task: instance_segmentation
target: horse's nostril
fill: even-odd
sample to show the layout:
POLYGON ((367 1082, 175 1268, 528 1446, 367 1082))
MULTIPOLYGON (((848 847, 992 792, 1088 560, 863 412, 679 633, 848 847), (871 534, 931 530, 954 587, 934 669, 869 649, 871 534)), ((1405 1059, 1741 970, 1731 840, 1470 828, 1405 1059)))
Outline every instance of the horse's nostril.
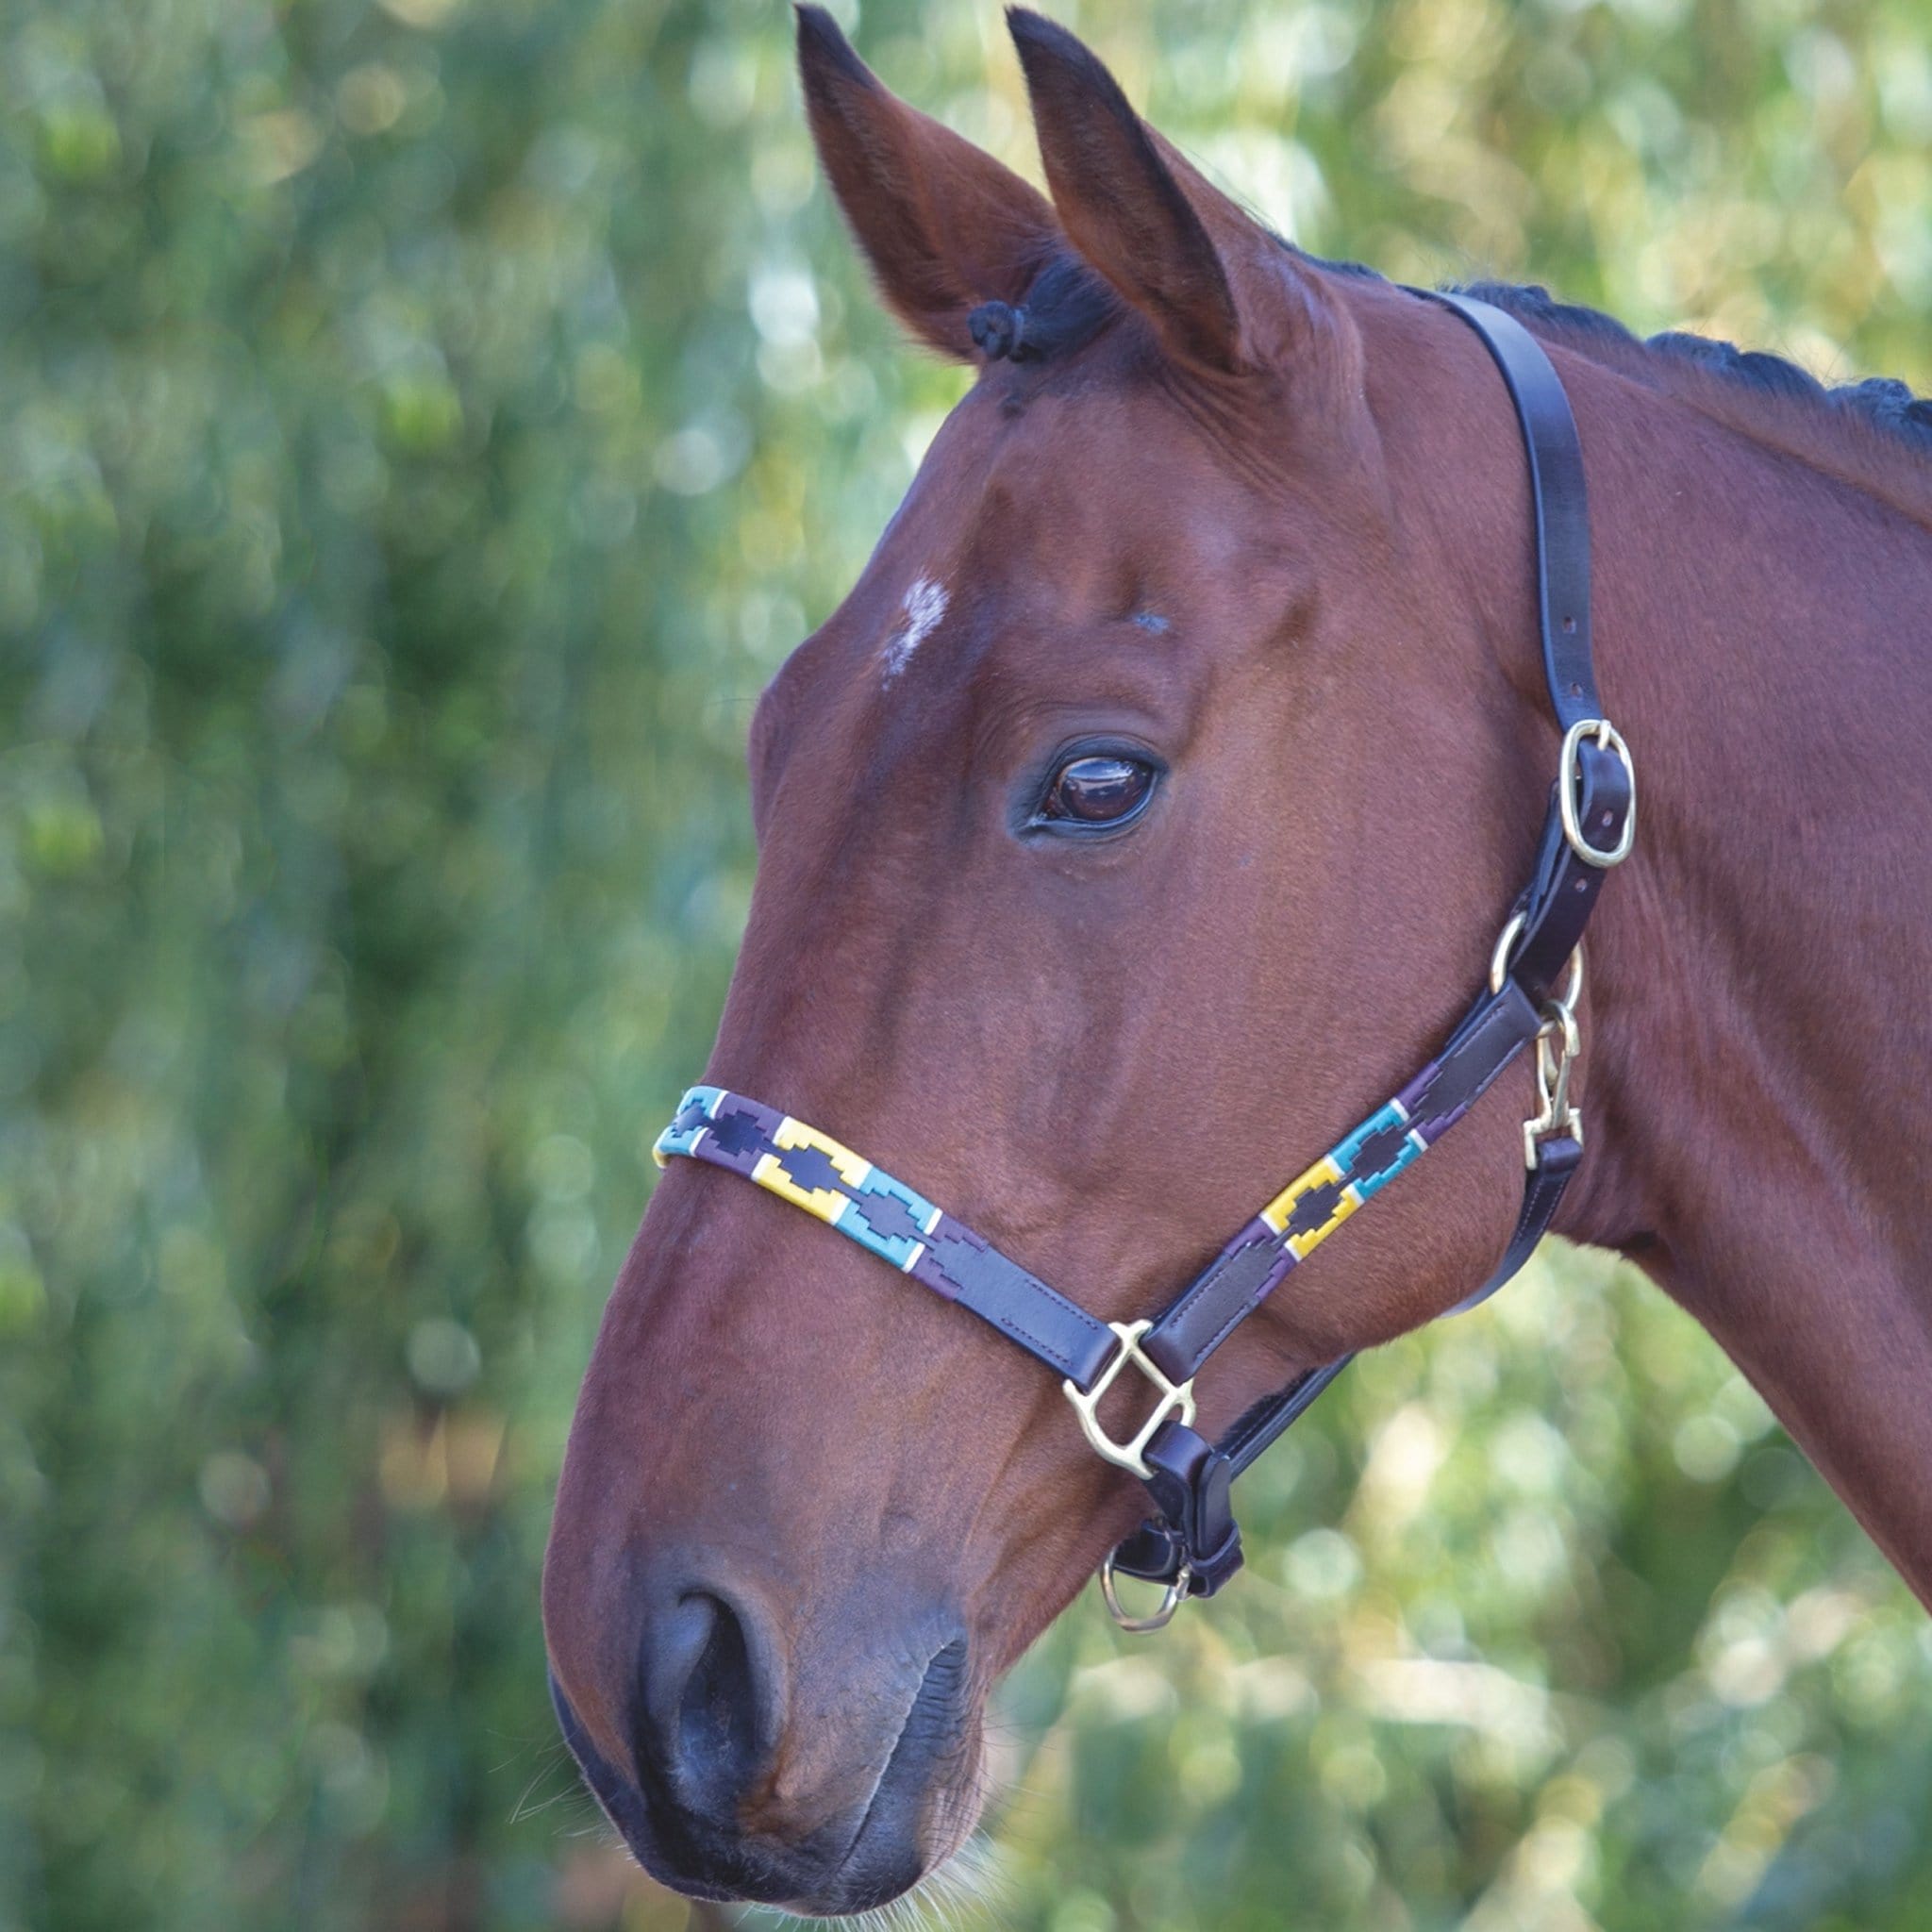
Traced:
POLYGON ((756 1765, 759 1728, 753 1671, 742 1625, 729 1607, 712 1599, 704 1599, 711 1607, 711 1631, 686 1686, 678 1712, 679 1753, 687 1771, 702 1766, 733 1794, 741 1790, 756 1765))
POLYGON ((712 1816, 727 1815, 758 1767, 763 1728, 758 1675, 740 1614, 727 1602, 705 1591, 684 1594, 647 1636, 643 1733, 639 1740, 640 1759, 659 1769, 688 1807, 712 1816))

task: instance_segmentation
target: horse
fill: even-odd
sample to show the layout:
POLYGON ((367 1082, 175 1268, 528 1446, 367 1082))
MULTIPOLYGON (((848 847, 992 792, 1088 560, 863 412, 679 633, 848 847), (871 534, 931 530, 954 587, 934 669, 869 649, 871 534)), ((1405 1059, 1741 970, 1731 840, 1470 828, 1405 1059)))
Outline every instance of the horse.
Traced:
MULTIPOLYGON (((903 1176, 878 1222, 941 1202, 1077 1308, 1131 1334, 1308 1151, 1341 1132, 1450 1036, 1531 861, 1558 743, 1542 691, 1532 491, 1509 396, 1481 341, 1439 301, 1294 250, 1208 181, 1138 115, 1092 52, 1038 14, 1011 11, 1048 193, 887 92, 823 10, 799 8, 803 93, 823 170, 886 304, 918 341, 975 371, 852 592, 764 691, 748 735, 757 886, 703 1090, 757 1095, 824 1128, 815 1159, 858 1146, 903 1176)), ((1715 1337, 1921 1598, 1932 1603, 1932 408, 1894 382, 1828 391, 1784 362, 1685 336, 1640 340, 1536 290, 1481 287, 1537 343, 1568 398, 1585 460, 1604 690, 1642 768, 1642 838, 1605 895, 1560 1070, 1591 1137, 1554 1229, 1628 1257, 1715 1337)), ((904 1285, 795 1207, 697 1160, 675 1160, 656 1190, 604 1316, 571 1432, 542 1582, 553 1702, 587 1781, 647 1872, 687 1895, 850 1914, 903 1894, 963 1844, 982 1807, 987 1693, 1145 1511, 1143 1491, 1082 1441, 1050 1376, 944 1299, 904 1285)), ((1281 1388, 1451 1309, 1510 1243, 1534 1091, 1520 1063, 1470 1103, 1463 1124, 1230 1335, 1188 1398, 1210 1433, 1281 1388)), ((1115 1389, 1098 1428, 1132 1427, 1148 1397, 1115 1389)))

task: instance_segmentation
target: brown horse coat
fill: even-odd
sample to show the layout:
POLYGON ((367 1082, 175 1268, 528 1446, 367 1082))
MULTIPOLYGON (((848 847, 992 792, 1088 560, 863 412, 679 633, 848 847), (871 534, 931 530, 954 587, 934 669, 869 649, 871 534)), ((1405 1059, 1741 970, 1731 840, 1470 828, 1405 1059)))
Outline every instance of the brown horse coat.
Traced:
MULTIPOLYGON (((1507 396, 1474 336, 1433 304, 1291 251, 1212 189, 1140 121, 1087 50, 1036 15, 1014 14, 1052 200, 884 91, 821 12, 800 12, 805 94, 825 171, 889 304, 930 345, 980 366, 855 590, 765 693, 749 747, 760 864, 749 927, 706 1079, 765 1098, 863 1149, 1100 1315, 1150 1313, 1277 1187, 1433 1052, 1479 979, 1536 827, 1557 745, 1541 693, 1522 452, 1507 396), (1068 757, 1101 744, 1158 769, 1153 804, 1113 838, 1052 837, 1035 808, 1068 757), (987 358, 968 318, 991 298, 1025 310, 1024 352, 987 358)), ((1707 365, 1526 295, 1492 291, 1541 334, 1573 401, 1586 453, 1596 553, 1600 676, 1641 769, 1641 839, 1593 926, 1583 1086, 1591 1149, 1561 1231, 1630 1256, 1715 1334, 1922 1596, 1932 1595, 1932 497, 1923 405, 1882 414, 1707 365)), ((955 1850, 977 1815, 984 1695, 1141 1511, 1137 1485, 1087 1452, 1049 1375, 791 1209, 717 1173, 682 1162, 663 1179, 612 1297, 574 1427, 544 1583, 558 1707, 594 1788, 647 1867, 684 1890, 849 1911, 895 1895, 955 1850)), ((1291 1371, 1427 1322, 1489 1272, 1518 1203, 1525 1073, 1308 1263, 1202 1376, 1203 1425, 1215 1428, 1291 1371)))

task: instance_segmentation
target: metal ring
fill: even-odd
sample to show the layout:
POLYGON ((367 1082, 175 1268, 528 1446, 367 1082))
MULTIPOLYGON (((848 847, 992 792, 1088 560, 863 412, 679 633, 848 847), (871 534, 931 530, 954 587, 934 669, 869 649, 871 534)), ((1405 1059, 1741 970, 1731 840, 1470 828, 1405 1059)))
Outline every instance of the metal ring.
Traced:
POLYGON ((1581 1055, 1580 1026, 1574 1009, 1565 1003, 1553 999, 1545 1004, 1536 1041, 1540 1080, 1548 1088, 1581 1055), (1553 1047, 1551 1041, 1559 1038, 1561 1045, 1553 1047))
POLYGON ((1500 933, 1492 952, 1489 972, 1489 989, 1492 995, 1501 992, 1507 974, 1509 953, 1526 923, 1527 915, 1524 910, 1511 915, 1500 933))
POLYGON ((1633 850, 1637 817, 1637 802, 1634 765, 1626 741, 1607 719, 1581 720, 1567 730, 1561 748, 1557 784, 1557 803, 1565 840, 1573 853, 1584 862, 1599 869, 1608 869, 1622 863, 1633 850), (1624 766, 1629 789, 1629 804, 1622 834, 1615 846, 1605 850, 1590 844, 1578 821, 1576 805, 1577 756, 1583 739, 1593 735, 1600 748, 1612 752, 1624 766))
POLYGON ((1573 952, 1569 965, 1569 978, 1566 990, 1557 997, 1557 1003, 1574 1014, 1577 1009, 1584 989, 1584 943, 1580 939, 1573 952))
MULTIPOLYGON (((1527 913, 1520 911, 1512 915, 1500 933, 1492 952, 1488 983, 1491 995, 1500 993, 1507 974, 1510 952, 1526 923, 1527 913)), ((1569 980, 1565 990, 1555 997, 1555 1004, 1574 1011, 1580 999, 1584 983, 1583 944, 1580 939, 1568 962, 1569 980)))
POLYGON ((1103 1597, 1109 1614, 1120 1628, 1128 1634, 1148 1634, 1166 1627, 1188 1596, 1191 1574, 1191 1566, 1184 1562, 1174 1580, 1165 1586, 1163 1596, 1158 1607, 1146 1617, 1129 1616, 1120 1602, 1115 1582, 1117 1548, 1108 1552, 1100 1569, 1099 1577, 1103 1597))
POLYGON ((1566 1019, 1574 1021, 1579 1006, 1584 985, 1584 943, 1579 940, 1567 965, 1567 981, 1563 991, 1549 997, 1543 1005, 1540 1032, 1546 1033, 1566 1019))

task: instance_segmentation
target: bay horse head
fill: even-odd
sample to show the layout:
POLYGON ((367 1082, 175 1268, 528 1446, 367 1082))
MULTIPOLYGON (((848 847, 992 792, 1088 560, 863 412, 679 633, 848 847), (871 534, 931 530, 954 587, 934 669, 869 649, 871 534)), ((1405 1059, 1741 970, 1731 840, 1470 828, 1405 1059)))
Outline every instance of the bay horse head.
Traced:
MULTIPOLYGON (((1440 308, 1294 252, 1219 192, 1139 118, 1093 55, 1037 14, 1011 13, 1052 199, 884 89, 821 10, 798 15, 804 92, 823 168, 888 305, 922 341, 976 371, 849 597, 783 666, 757 707, 748 755, 759 867, 747 930, 705 1081, 766 1099, 874 1158, 1101 1318, 1148 1316, 1303 1159, 1394 1091, 1455 1024, 1524 869, 1556 742, 1541 696, 1521 444, 1482 349, 1440 308)), ((659 1185, 612 1295, 575 1414, 546 1568, 543 1605, 558 1708, 592 1787, 648 1871, 687 1893, 851 1912, 896 1896, 960 1846, 980 1807, 986 1695, 1146 1508, 1139 1486, 1088 1450, 1052 1376, 777 1199, 689 1160, 659 1185)), ((1438 1315, 1494 1265, 1521 1194, 1523 1107, 1491 1105, 1219 1353, 1197 1391, 1206 1428, 1296 1374, 1438 1315)))

